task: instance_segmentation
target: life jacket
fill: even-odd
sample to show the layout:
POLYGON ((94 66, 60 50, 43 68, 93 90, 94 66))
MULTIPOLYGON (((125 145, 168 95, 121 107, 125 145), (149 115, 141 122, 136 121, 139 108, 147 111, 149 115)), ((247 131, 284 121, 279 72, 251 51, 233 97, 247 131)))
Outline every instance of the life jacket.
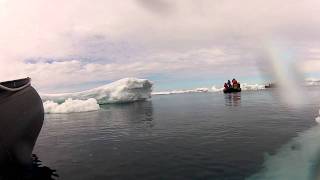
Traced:
POLYGON ((237 81, 236 80, 232 80, 232 82, 233 84, 237 84, 237 81))

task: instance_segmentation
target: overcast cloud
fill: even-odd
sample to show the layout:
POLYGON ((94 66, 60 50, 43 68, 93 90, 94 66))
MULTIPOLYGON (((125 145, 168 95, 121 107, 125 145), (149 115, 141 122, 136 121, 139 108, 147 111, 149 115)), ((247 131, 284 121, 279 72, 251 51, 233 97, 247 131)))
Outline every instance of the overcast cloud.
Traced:
POLYGON ((7 80, 27 76, 33 77, 36 88, 45 91, 58 91, 61 86, 65 87, 103 81, 112 81, 129 76, 144 77, 151 77, 155 74, 171 77, 177 76, 186 77, 190 76, 198 78, 205 77, 223 77, 226 72, 238 77, 262 76, 265 72, 261 62, 267 60, 274 49, 280 50, 285 49, 298 63, 299 68, 309 75, 317 74, 320 69, 320 2, 316 0, 271 0, 267 1, 253 0, 232 1, 228 0, 126 0, 122 1, 100 0, 71 0, 67 1, 59 0, 54 1, 32 0, 25 1, 11 0, 0 0, 0 51, 0 80, 7 80))

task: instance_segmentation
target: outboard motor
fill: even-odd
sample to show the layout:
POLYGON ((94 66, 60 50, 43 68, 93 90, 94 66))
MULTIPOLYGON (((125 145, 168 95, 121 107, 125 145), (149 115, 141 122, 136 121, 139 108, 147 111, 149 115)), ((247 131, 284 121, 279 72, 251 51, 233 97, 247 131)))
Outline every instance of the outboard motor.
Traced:
POLYGON ((22 79, 0 83, 0 167, 10 165, 27 166, 32 164, 32 152, 37 139, 43 124, 44 118, 44 112, 42 100, 35 89, 31 85, 31 78, 22 79))

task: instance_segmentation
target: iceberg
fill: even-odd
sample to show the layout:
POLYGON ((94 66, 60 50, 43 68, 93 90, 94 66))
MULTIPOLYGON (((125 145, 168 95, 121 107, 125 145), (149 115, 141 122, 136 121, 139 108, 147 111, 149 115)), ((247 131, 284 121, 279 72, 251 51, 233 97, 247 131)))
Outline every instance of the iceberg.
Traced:
MULTIPOLYGON (((138 101, 146 100, 150 98, 152 90, 153 83, 147 79, 129 78, 125 78, 114 82, 100 87, 85 91, 72 93, 52 94, 40 94, 41 97, 44 102, 49 101, 46 105, 52 105, 52 103, 56 103, 61 104, 68 100, 68 102, 76 102, 73 100, 79 100, 86 101, 90 99, 96 99, 97 104, 120 103, 124 103, 138 101)), ((89 102, 93 102, 92 100, 89 102)))
POLYGON ((100 109, 100 107, 96 99, 91 98, 87 100, 76 100, 68 99, 64 102, 60 104, 56 103, 52 101, 45 101, 43 104, 45 113, 49 114, 50 113, 58 114, 65 113, 71 113, 82 112, 95 111, 100 109))

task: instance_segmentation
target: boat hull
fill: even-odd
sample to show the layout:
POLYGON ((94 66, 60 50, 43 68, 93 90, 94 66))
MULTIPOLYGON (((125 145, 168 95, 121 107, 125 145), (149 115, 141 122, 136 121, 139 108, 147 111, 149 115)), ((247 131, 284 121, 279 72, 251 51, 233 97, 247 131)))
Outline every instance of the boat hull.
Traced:
MULTIPOLYGON (((5 90, 0 91, 0 166, 8 166, 9 164, 18 165, 31 165, 31 158, 33 149, 43 124, 44 117, 44 113, 42 101, 40 97, 34 88, 29 86, 19 91, 15 92, 3 91, 5 90)), ((0 84, 7 84, 14 83, 15 85, 21 83, 22 85, 25 80, 20 80, 3 83, 0 84)))
POLYGON ((232 93, 241 92, 241 88, 237 89, 229 88, 231 89, 224 89, 223 92, 226 93, 232 93))

